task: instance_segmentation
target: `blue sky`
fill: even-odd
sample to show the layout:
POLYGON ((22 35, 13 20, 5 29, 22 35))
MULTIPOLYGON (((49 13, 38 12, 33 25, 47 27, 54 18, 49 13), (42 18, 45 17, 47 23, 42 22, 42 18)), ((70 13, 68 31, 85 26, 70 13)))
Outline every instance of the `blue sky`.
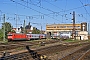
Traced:
POLYGON ((17 21, 17 27, 20 27, 22 23, 23 24, 25 19, 26 23, 27 26, 28 22, 31 22, 31 25, 34 27, 38 27, 36 28, 40 29, 42 25, 42 29, 45 30, 46 28, 46 24, 61 24, 68 23, 66 24, 72 23, 72 15, 73 11, 75 11, 75 15, 76 23, 78 23, 85 22, 90 23, 90 0, 0 0, 0 26, 1 28, 1 23, 3 23, 3 14, 7 15, 5 16, 6 18, 6 22, 10 22, 13 26, 14 27, 16 27, 16 19, 17 21))

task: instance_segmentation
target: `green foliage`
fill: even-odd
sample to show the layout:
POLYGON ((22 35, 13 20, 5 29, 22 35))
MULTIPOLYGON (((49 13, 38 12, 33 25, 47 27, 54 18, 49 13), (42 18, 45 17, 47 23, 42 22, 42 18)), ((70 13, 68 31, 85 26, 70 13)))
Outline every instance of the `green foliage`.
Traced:
MULTIPOLYGON (((12 27, 11 24, 12 23, 6 22, 5 23, 5 32, 8 32, 6 33, 11 32, 12 27)), ((4 24, 2 24, 2 30, 4 28, 4 24)))
POLYGON ((38 30, 38 29, 34 27, 32 33, 33 34, 40 34, 40 30, 38 30))
POLYGON ((68 39, 63 41, 67 42, 79 42, 79 40, 78 40, 77 40, 68 39))
POLYGON ((3 38, 3 31, 4 30, 0 29, 0 40, 4 39, 3 38))
POLYGON ((0 37, 1 41, 3 38, 3 34, 4 30, 3 31, 4 27, 4 25, 5 23, 5 38, 7 38, 8 31, 9 32, 11 32, 12 28, 11 24, 9 22, 5 22, 3 25, 2 23, 2 29, 0 29, 0 37))
POLYGON ((11 30, 12 33, 16 33, 16 31, 15 30, 11 30))

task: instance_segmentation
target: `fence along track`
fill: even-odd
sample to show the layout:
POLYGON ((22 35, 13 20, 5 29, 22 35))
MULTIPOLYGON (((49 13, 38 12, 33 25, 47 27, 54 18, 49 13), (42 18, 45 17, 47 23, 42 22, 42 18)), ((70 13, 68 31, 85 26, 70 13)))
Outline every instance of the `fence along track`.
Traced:
POLYGON ((86 55, 89 50, 90 52, 90 43, 89 45, 76 51, 67 55, 68 56, 64 56, 64 57, 60 59, 63 60, 81 60, 82 59, 83 60, 83 58, 85 55, 85 53, 86 55))

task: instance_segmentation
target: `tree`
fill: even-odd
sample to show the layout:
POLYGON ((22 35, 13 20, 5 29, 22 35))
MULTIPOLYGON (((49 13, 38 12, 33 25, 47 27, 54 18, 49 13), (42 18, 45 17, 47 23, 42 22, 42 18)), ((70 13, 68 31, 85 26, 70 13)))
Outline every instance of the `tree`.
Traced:
POLYGON ((3 31, 4 30, 0 29, 0 39, 3 39, 3 31))
POLYGON ((32 33, 33 34, 40 34, 40 30, 34 27, 32 33))
MULTIPOLYGON (((8 32, 6 33, 11 32, 12 28, 11 23, 5 22, 5 32, 8 32)), ((4 24, 2 24, 2 25, 2 30, 4 27, 3 28, 4 24)))
POLYGON ((5 38, 7 38, 7 35, 10 31, 11 33, 12 28, 11 23, 7 22, 3 23, 2 25, 2 29, 4 29, 4 25, 5 23, 5 38))

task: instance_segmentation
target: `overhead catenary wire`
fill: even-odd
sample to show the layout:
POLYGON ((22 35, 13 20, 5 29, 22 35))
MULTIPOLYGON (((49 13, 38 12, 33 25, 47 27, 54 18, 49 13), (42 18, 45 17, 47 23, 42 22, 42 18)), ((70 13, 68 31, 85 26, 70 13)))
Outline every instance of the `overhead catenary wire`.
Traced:
MULTIPOLYGON (((90 15, 85 7, 83 6, 83 7, 88 15, 90 16, 90 15)), ((82 5, 83 5, 83 4, 81 0, 79 0, 82 5)), ((86 6, 87 6, 87 5, 86 4, 86 6)))
MULTIPOLYGON (((57 14, 62 16, 63 15, 59 14, 60 12, 55 12, 49 9, 45 8, 41 6, 36 6, 38 5, 34 4, 28 2, 28 3, 38 7, 49 11, 53 13, 51 14, 57 14)), ((66 1, 66 3, 65 10, 61 12, 70 11, 68 10, 66 10, 67 2, 67 0, 66 1)), ((45 1, 54 6, 58 8, 60 8, 56 6, 49 2, 45 0, 45 1)), ((24 2, 27 2, 23 0, 21 0, 24 2)), ((82 7, 87 5, 85 5, 81 6, 82 7)), ((69 17, 64 16, 67 18, 69 17)), ((81 7, 78 7, 78 9, 79 8, 81 7)), ((77 9, 77 8, 73 8, 76 9, 77 9)), ((71 10, 73 9, 69 9, 71 10)), ((71 19, 70 17, 69 19, 71 19)), ((65 15, 66 15, 66 14, 65 13, 65 15)))
MULTIPOLYGON (((47 8, 41 7, 43 6, 38 6, 38 5, 27 2, 30 4, 43 9, 49 11, 53 13, 55 13, 55 12, 47 8)), ((22 1, 26 3, 26 1, 22 0, 22 1)))
POLYGON ((65 11, 67 6, 67 0, 66 0, 65 7, 64 13, 66 18, 67 18, 67 15, 65 11))
MULTIPOLYGON (((52 14, 56 14, 62 16, 62 15, 58 13, 63 12, 65 12, 65 10, 64 11, 56 12, 53 11, 49 9, 47 9, 41 6, 38 6, 34 4, 31 5, 33 5, 46 10, 51 12, 53 13, 46 14, 42 13, 44 14, 43 17, 45 15, 51 17, 48 15, 52 14)), ((67 10, 66 11, 67 11, 75 9, 82 8, 83 6, 75 8, 67 10)), ((42 14, 41 12, 34 9, 33 10, 35 11, 42 14)), ((26 4, 27 2, 27 1, 21 0, 24 1, 26 4)), ((53 17, 52 18, 56 20, 58 20, 53 17)), ((31 10, 32 8, 28 6, 31 10)), ((28 2, 30 5, 31 3, 28 2)), ((20 4, 20 3, 19 2, 19 4, 20 4)), ((24 4, 24 6, 25 6, 25 5, 24 4)), ((85 6, 85 5, 84 4, 84 6, 85 6)), ((69 19, 70 19, 70 18, 69 17, 69 19)))
MULTIPOLYGON (((37 18, 33 16, 41 16, 39 17, 46 15, 50 16, 53 14, 57 14, 57 16, 60 12, 64 12, 76 9, 82 8, 83 6, 87 6, 85 5, 78 7, 66 10, 58 12, 57 12, 46 14, 43 13, 42 15, 36 15, 28 16, 30 15, 26 16, 28 15, 22 15, 25 16, 31 19, 32 18, 37 18)), ((68 18, 66 19, 72 19, 70 18, 66 17, 68 18)), ((18 14, 18 15, 22 16, 19 14, 18 14)), ((10 0, 13 1, 15 0, 10 0)), ((64 15, 66 14, 62 14, 64 15)), ((27 5, 26 4, 26 6, 27 6, 27 5)), ((28 5, 28 7, 29 7, 29 6, 28 5)), ((40 11, 39 10, 39 12, 40 12, 40 11)), ((61 14, 61 16, 62 16, 62 15, 61 14)), ((65 17, 66 16, 64 16, 64 17, 65 17)), ((55 17, 53 17, 53 18, 54 18, 55 17)), ((52 18, 52 17, 51 17, 51 18, 52 18)))
POLYGON ((55 19, 55 18, 43 13, 32 8, 28 6, 26 6, 13 0, 11 0, 11 1, 16 3, 20 5, 30 9, 43 15, 48 16, 48 17, 58 21, 60 20, 55 19))
MULTIPOLYGON (((44 15, 49 15, 54 14, 61 15, 62 17, 62 15, 58 13, 62 12, 66 12, 65 11, 61 11, 59 12, 55 12, 47 14, 44 15)), ((73 10, 76 9, 82 8, 82 6, 78 7, 66 10, 67 11, 73 10)), ((43 15, 31 15, 34 16, 45 16, 43 15)), ((13 1, 15 0, 10 0, 13 1)), ((39 2, 40 2, 40 1, 39 0, 39 2)), ((84 6, 85 6, 85 5, 84 4, 84 6)))
MULTIPOLYGON (((71 10, 83 8, 81 7, 86 6, 86 5, 81 6, 70 9, 66 10, 61 9, 61 8, 45 0, 44 1, 46 2, 57 8, 63 10, 57 13, 64 12, 66 12, 71 10)), ((67 2, 67 0, 66 0, 66 4, 67 2)))
MULTIPOLYGON (((46 2, 59 9, 61 9, 61 8, 45 0, 44 1, 46 2)), ((63 9, 62 8, 62 10, 63 10, 63 9)))
MULTIPOLYGON (((50 14, 57 14, 61 16, 63 15, 59 14, 61 12, 70 11, 68 10, 66 10, 66 6, 65 6, 65 10, 64 11, 56 12, 53 11, 49 9, 45 8, 41 6, 36 6, 38 5, 34 4, 28 2, 28 3, 38 7, 49 11, 53 13, 50 14)), ((56 6, 49 2, 45 0, 45 2, 46 2, 58 8, 60 8, 56 6)), ((21 0, 24 2, 27 2, 23 0, 21 0)), ((66 5, 67 5, 67 0, 66 1, 66 5)), ((84 4, 83 6, 80 7, 82 7, 85 6, 84 4)), ((73 8, 76 9, 77 9, 77 8, 73 8)), ((79 6, 78 9, 79 8, 80 8, 79 6)), ((69 9, 71 10, 73 9, 69 9)), ((66 16, 66 18, 67 18, 67 17, 66 16)), ((69 17, 69 19, 70 19, 70 18, 69 17)))
MULTIPOLYGON (((22 15, 18 14, 18 16, 25 16, 29 18, 30 19, 34 19, 34 18, 38 19, 37 18, 33 16, 45 16, 43 15, 30 15, 32 16, 28 15, 22 15)), ((15 13, 10 13, 4 12, 0 10, 1 12, 6 14, 15 15, 15 13)), ((72 18, 70 18, 66 16, 66 18, 70 19, 72 18)), ((50 15, 48 14, 47 14, 45 15, 50 15)), ((63 14, 63 16, 64 16, 64 15, 63 14)), ((15 21, 15 18, 14 19, 15 21)))
MULTIPOLYGON (((74 8, 66 10, 66 9, 62 11, 58 12, 58 14, 61 12, 65 12, 73 10, 82 8, 83 7, 88 5, 86 3, 85 5, 74 8)), ((68 17, 67 18, 67 14, 62 14, 65 16, 66 20, 69 19, 73 19, 68 17)), ((49 13, 52 14, 54 13, 49 13)), ((62 15, 61 14, 61 16, 62 16, 62 15)), ((85 19, 86 19, 86 18, 85 17, 85 19)))
MULTIPOLYGON (((18 14, 18 16, 20 16, 21 19, 23 19, 23 18, 21 18, 23 16, 25 18, 27 17, 28 19, 34 19, 35 18, 35 19, 38 19, 44 16, 45 17, 45 15, 42 14, 37 14, 37 15, 24 15, 24 14, 18 14)), ((61 12, 67 12, 67 10, 70 11, 70 9, 65 9, 65 10, 58 12, 57 11, 54 13, 50 11, 52 13, 48 13, 46 15, 51 16, 54 15, 54 18, 56 18, 57 19, 57 16, 59 16, 58 14, 60 14, 61 12), (55 16, 55 14, 57 14, 57 16, 55 16)), ((83 6, 74 7, 78 9, 82 8, 83 6, 86 6, 86 5, 83 5, 83 6), (80 7, 80 8, 77 8, 80 7)), ((28 0, 28 2, 26 3, 26 6, 31 7, 29 6, 29 3, 28 3, 30 1, 28 0)), ((71 17, 69 18, 68 13, 66 17, 67 17, 67 19, 71 19, 71 17)), ((11 12, 8 13, 7 12, 2 12, 6 14, 11 14, 11 12)), ((61 14, 61 15, 63 15, 63 18, 65 17, 65 14, 61 14)), ((74 8, 70 8, 73 9, 71 10, 72 11, 72 10, 76 10, 74 8)), ((83 16, 83 18, 87 16, 83 16)), ((17 0, 14 0, 14 1, 17 1, 17 0)), ((24 0, 24 1, 27 1, 27 0, 24 0)), ((19 2, 21 3, 20 1, 18 1, 19 2)), ((40 2, 40 0, 38 0, 40 2)), ((2 11, 4 11, 3 9, 2 11)), ((43 12, 45 14, 45 12, 43 12)), ((14 15, 16 14, 14 13, 14 15)), ((40 3, 37 3, 40 4, 40 3)), ((13 6, 13 7, 15 7, 13 6)), ((85 15, 83 14, 83 15, 85 15)), ((65 20, 63 19, 63 20, 65 20)), ((32 0, 33 1, 33 0, 32 0)), ((35 1, 35 0, 34 1, 35 1)), ((48 0, 47 0, 48 1, 48 0)), ((17 4, 17 3, 16 3, 17 4)), ((23 4, 23 3, 22 3, 23 4)), ((44 6, 43 6, 44 7, 44 6)), ((34 8, 33 9, 34 9, 34 8)), ((50 8, 49 8, 50 9, 50 8)), ((39 10, 38 10, 39 11, 39 10)), ((88 11, 89 12, 89 11, 88 11)), ((8 15, 7 15, 8 16, 8 15)), ((61 17, 62 18, 62 17, 61 17)), ((16 19, 16 18, 15 18, 16 19)), ((11 21, 11 20, 10 21, 11 21)))
MULTIPOLYGON (((40 4, 41 2, 41 0, 37 0, 39 1, 35 4, 40 4)), ((32 1, 33 0, 29 0, 28 3, 29 1, 34 4, 32 1)))

